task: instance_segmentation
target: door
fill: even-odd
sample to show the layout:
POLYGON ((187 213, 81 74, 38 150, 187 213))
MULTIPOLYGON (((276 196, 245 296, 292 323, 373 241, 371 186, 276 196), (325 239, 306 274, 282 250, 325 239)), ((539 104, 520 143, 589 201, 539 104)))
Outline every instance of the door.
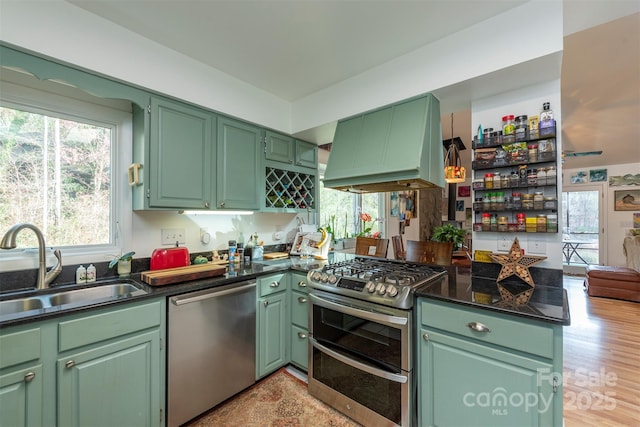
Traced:
POLYGON ((317 168, 317 157, 318 147, 314 144, 309 143, 304 141, 296 140, 296 151, 295 155, 296 159, 296 165, 306 167, 313 168, 317 168))
POLYGON ((37 365, 26 368, 20 369, 0 375, 0 426, 23 427, 34 427, 44 425, 42 411, 43 384, 42 365, 37 365))
POLYGON ((590 264, 606 264, 603 247, 603 219, 602 209, 603 203, 603 193, 601 185, 582 185, 574 187, 564 187, 569 191, 562 191, 562 218, 560 222, 562 226, 563 262, 563 269, 565 273, 584 274, 586 266, 590 264))
POLYGON ((259 177, 262 171, 260 167, 260 142, 262 130, 257 127, 226 118, 219 118, 218 123, 217 154, 217 168, 216 172, 217 190, 217 209, 244 209, 255 210, 259 209, 259 177))
POLYGON ((212 200, 213 161, 212 114, 184 104, 152 97, 151 106, 150 149, 150 168, 149 203, 150 207, 171 208, 208 208, 212 200))
POLYGON ((553 372, 553 365, 514 352, 502 351, 474 342, 422 327, 420 342, 420 358, 419 403, 420 425, 450 427, 467 425, 499 427, 504 426, 554 426, 554 400, 563 398, 554 389, 554 381, 549 374, 547 379, 543 374, 553 372))
POLYGON ((280 292, 258 300, 258 348, 257 379, 286 364, 288 359, 287 350, 287 341, 288 333, 286 300, 287 302, 287 292, 280 292))
POLYGON ((266 144, 265 157, 266 159, 290 164, 294 164, 294 139, 288 136, 282 135, 267 131, 266 134, 266 144))
POLYGON ((160 357, 160 331, 153 331, 60 358, 57 362, 58 388, 58 426, 157 426, 164 425, 159 406, 161 389, 165 385, 161 382, 160 357))

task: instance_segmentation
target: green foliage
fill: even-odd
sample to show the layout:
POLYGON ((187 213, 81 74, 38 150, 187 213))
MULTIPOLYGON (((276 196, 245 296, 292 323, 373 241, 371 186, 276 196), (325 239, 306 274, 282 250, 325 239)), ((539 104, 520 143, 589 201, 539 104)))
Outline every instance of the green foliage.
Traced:
POLYGON ((465 237, 467 233, 466 230, 456 227, 450 224, 445 224, 434 228, 432 237, 432 241, 441 242, 454 242, 454 249, 459 247, 463 245, 465 237))

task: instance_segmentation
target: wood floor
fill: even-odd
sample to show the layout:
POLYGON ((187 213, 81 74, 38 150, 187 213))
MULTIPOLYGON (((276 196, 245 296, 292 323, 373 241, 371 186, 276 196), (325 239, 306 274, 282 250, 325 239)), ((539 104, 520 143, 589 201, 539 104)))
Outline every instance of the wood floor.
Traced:
POLYGON ((566 427, 607 426, 631 426, 640 427, 640 303, 629 302, 605 298, 588 297, 582 287, 583 278, 570 278, 565 276, 564 285, 568 292, 571 318, 571 326, 564 328, 564 392, 564 419, 566 427))

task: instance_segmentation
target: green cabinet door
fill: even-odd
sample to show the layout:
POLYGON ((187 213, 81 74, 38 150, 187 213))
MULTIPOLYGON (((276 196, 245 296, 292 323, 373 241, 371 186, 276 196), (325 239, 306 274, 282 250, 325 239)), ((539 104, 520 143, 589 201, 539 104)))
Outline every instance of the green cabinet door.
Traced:
POLYGON ((161 389, 165 387, 160 378, 161 365, 160 356, 160 332, 156 330, 144 333, 58 358, 57 362, 58 426, 159 426, 164 425, 161 412, 161 389))
POLYGON ((316 169, 318 164, 318 149, 317 145, 300 140, 296 140, 295 149, 295 164, 298 166, 307 167, 316 169))
POLYGON ((218 122, 216 182, 217 186, 217 198, 216 209, 239 209, 258 210, 260 203, 259 182, 262 175, 261 158, 261 140, 263 131, 258 127, 223 117, 219 117, 218 122))
POLYGON ((148 185, 150 207, 157 208, 199 209, 208 208, 212 202, 214 153, 213 146, 213 115, 206 111, 182 103, 154 97, 151 102, 150 145, 149 165, 142 166, 149 168, 150 183, 148 185))
POLYGON ((19 427, 28 426, 37 427, 45 425, 43 418, 43 378, 42 365, 38 364, 17 369, 5 370, 0 376, 0 427, 19 427))
POLYGON ((475 341, 423 327, 419 339, 419 409, 420 425, 445 427, 466 425, 499 427, 504 426, 550 426, 554 424, 554 401, 561 398, 552 381, 553 365, 532 357, 528 357, 520 353, 491 347, 475 341))
POLYGON ((266 140, 265 159, 290 164, 294 164, 294 140, 292 137, 275 133, 270 131, 266 131, 266 140))
POLYGON ((287 343, 288 333, 289 330, 287 320, 287 292, 280 292, 258 299, 257 316, 258 343, 257 352, 257 378, 260 378, 269 373, 285 365, 288 361, 287 343))
POLYGON ((291 362, 304 370, 308 370, 308 349, 309 345, 308 336, 308 331, 306 328, 302 328, 292 323, 290 340, 291 344, 291 362))

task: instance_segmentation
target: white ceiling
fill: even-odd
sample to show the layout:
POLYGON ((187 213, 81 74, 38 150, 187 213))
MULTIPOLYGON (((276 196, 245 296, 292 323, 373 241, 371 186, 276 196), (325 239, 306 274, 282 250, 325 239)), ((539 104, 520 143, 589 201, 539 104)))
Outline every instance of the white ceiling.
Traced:
MULTIPOLYGON (((79 7, 288 101, 294 101, 403 55, 441 38, 530 0, 380 0, 376 1, 264 0, 198 0, 67 0, 79 7)), ((584 151, 604 149, 603 157, 567 158, 565 167, 574 168, 640 162, 640 16, 638 2, 634 0, 594 1, 564 0, 565 40, 561 78, 562 96, 563 142, 565 150, 584 151), (594 26, 626 15, 612 23, 594 26)), ((307 131, 306 137, 326 129, 307 131)))

